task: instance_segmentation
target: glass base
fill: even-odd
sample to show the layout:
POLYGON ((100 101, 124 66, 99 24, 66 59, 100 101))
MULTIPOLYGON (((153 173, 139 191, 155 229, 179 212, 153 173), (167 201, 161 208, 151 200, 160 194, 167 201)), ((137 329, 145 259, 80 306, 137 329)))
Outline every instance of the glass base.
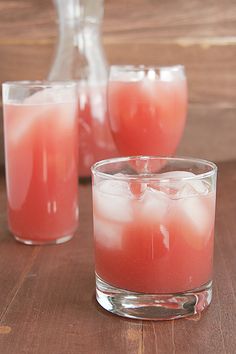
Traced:
POLYGON ((149 294, 132 292, 114 287, 105 282, 99 277, 96 274, 96 299, 101 306, 108 311, 118 315, 134 319, 149 320, 168 320, 181 318, 197 314, 201 312, 210 305, 212 298, 212 281, 210 281, 199 288, 189 291, 181 293, 165 294, 149 294))
POLYGON ((41 241, 37 240, 30 240, 24 239, 16 235, 13 235, 16 241, 20 242, 26 245, 46 245, 61 244, 67 242, 73 238, 74 234, 70 234, 70 235, 63 236, 57 239, 41 241))

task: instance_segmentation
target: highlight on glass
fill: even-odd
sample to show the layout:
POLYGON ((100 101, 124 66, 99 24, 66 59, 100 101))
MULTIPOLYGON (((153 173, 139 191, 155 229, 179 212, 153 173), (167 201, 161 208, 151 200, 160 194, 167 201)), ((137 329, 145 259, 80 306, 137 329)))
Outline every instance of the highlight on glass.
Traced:
POLYGON ((140 156, 136 157, 117 158, 98 162, 92 167, 93 183, 93 210, 96 280, 96 295, 98 303, 107 310, 122 316, 140 319, 170 319, 179 318, 199 313, 205 309, 211 303, 212 295, 212 278, 216 185, 217 168, 215 164, 204 160, 189 158, 173 158, 140 156))
POLYGON ((62 243, 71 239, 76 231, 78 224, 78 197, 77 193, 78 171, 78 157, 77 86, 76 82, 60 82, 20 81, 3 83, 4 138, 5 142, 5 157, 8 210, 8 222, 10 231, 18 241, 28 244, 62 243))

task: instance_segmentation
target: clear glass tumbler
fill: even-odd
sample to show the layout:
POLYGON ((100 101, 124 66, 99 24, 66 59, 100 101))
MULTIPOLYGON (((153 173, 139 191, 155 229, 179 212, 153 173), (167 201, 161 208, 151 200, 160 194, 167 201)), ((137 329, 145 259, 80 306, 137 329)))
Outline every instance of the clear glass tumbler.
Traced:
POLYGON ((5 145, 5 159, 8 207, 8 220, 9 228, 15 239, 26 244, 62 243, 72 238, 78 226, 78 199, 77 195, 78 187, 78 141, 77 116, 77 84, 73 82, 42 82, 38 81, 26 82, 7 82, 3 84, 4 135, 5 145))
POLYGON ((184 66, 180 65, 165 67, 158 67, 136 66, 128 65, 130 66, 111 66, 110 70, 108 92, 108 110, 111 129, 114 140, 121 155, 126 156, 146 155, 169 156, 174 155, 182 136, 185 124, 187 111, 187 83, 184 66))
POLYGON ((92 167, 93 183, 93 209, 95 252, 96 282, 96 295, 98 303, 107 310, 122 316, 140 319, 171 319, 184 317, 201 312, 210 304, 212 297, 212 271, 217 168, 215 164, 204 160, 189 158, 173 158, 140 156, 110 159, 99 162, 92 167))

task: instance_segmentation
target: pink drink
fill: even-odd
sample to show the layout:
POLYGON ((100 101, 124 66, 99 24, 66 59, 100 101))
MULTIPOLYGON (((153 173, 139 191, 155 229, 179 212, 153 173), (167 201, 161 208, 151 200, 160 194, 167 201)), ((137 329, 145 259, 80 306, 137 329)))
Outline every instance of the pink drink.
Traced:
MULTIPOLYGON (((206 181, 195 180, 172 182, 162 185, 154 182, 144 183, 110 180, 104 180, 94 185, 94 225, 96 268, 97 275, 108 284, 118 288, 136 292, 154 294, 183 292, 201 287, 212 279, 212 267, 215 205, 215 192, 210 190, 210 187, 206 181)), ((196 176, 189 172, 176 172, 163 173, 167 177, 196 176)))
POLYGON ((10 231, 14 234, 17 239, 27 243, 39 243, 60 242, 59 239, 64 240, 71 238, 77 228, 78 222, 77 180, 78 176, 78 133, 76 117, 76 101, 63 94, 59 103, 53 101, 53 89, 41 91, 28 98, 20 104, 9 103, 4 105, 4 124, 6 168, 8 203, 8 218, 10 231))
POLYGON ((109 157, 113 157, 117 155, 117 151, 111 134, 108 120, 106 98, 106 86, 101 85, 88 88, 81 86, 79 93, 78 117, 79 119, 79 138, 80 142, 79 151, 79 171, 80 177, 87 177, 91 175, 91 165, 98 161, 109 157))
POLYGON ((162 68, 126 67, 117 67, 113 66, 111 70, 108 94, 109 117, 111 125, 111 130, 116 144, 121 154, 126 156, 149 155, 169 156, 174 154, 182 136, 186 120, 187 106, 187 85, 183 67, 179 66, 162 68))

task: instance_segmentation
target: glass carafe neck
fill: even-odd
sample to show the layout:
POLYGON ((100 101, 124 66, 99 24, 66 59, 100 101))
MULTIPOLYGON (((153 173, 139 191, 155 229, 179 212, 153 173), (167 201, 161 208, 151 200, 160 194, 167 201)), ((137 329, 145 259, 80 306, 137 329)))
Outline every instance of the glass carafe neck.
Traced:
POLYGON ((107 69, 106 60, 103 51, 101 40, 100 26, 103 15, 103 0, 54 0, 57 7, 59 26, 59 36, 55 60, 49 75, 49 79, 56 79, 60 76, 60 79, 84 79, 90 82, 102 82, 107 80, 107 69))
POLYGON ((57 9, 58 17, 60 23, 77 22, 84 21, 96 23, 100 23, 103 18, 104 9, 103 4, 103 0, 54 0, 55 5, 57 9))

